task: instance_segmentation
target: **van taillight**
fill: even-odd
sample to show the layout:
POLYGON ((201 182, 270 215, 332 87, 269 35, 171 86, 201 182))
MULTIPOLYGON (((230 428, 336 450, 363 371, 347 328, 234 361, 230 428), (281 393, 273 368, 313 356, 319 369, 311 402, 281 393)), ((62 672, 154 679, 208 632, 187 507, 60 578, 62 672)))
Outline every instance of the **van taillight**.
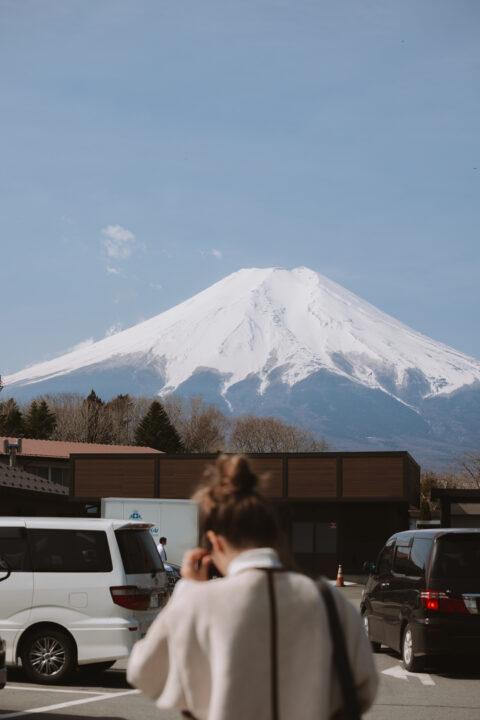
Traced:
POLYGON ((115 586, 110 588, 110 590, 113 602, 118 605, 131 610, 145 610, 149 609, 150 605, 151 594, 143 589, 139 588, 136 586, 115 586))
POLYGON ((420 593, 420 597, 422 605, 426 610, 447 613, 453 613, 468 614, 468 610, 462 597, 452 597, 442 592, 427 590, 420 593))

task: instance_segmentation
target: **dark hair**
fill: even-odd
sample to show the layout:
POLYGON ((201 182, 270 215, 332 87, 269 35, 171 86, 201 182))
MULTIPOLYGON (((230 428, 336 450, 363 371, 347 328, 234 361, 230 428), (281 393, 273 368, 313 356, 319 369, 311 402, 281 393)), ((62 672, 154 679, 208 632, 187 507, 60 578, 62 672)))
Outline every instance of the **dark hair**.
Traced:
POLYGON ((193 498, 199 505, 199 526, 201 538, 209 530, 225 537, 232 546, 238 548, 263 547, 278 547, 279 531, 276 515, 272 505, 257 488, 259 482, 246 457, 239 455, 221 455, 213 465, 209 465, 204 474, 205 484, 196 492, 193 498))
POLYGON ((166 541, 167 543, 167 538, 165 537, 160 537, 159 543, 160 542, 161 544, 165 544, 166 541))

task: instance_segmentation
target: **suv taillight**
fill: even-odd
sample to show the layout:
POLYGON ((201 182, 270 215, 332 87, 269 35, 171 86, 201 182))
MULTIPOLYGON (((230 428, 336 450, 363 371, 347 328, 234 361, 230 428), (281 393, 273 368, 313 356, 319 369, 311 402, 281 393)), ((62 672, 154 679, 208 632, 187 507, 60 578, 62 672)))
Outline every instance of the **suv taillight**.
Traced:
POLYGON ((150 592, 135 586, 115 586, 110 588, 110 590, 113 602, 118 605, 131 610, 147 610, 150 608, 151 596, 150 592))
POLYGON ((420 593, 420 597, 423 608, 430 611, 436 612, 451 613, 468 614, 468 610, 462 597, 452 597, 445 593, 431 590, 427 590, 420 593))

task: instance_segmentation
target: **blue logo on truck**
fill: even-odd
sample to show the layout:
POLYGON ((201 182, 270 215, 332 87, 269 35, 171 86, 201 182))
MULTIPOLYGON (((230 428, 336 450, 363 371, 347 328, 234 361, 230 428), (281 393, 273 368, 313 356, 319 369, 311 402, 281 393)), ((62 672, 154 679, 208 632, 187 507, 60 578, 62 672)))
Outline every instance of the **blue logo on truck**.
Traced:
POLYGON ((133 511, 129 517, 129 519, 136 520, 141 520, 142 518, 141 514, 136 510, 134 511, 133 511))

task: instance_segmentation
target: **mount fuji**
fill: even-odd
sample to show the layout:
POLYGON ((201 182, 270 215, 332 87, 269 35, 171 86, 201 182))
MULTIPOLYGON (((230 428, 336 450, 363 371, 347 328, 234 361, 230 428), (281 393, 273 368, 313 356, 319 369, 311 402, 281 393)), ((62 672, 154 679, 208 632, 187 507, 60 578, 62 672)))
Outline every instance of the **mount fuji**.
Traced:
POLYGON ((239 270, 162 314, 103 339, 5 377, 5 394, 22 399, 53 392, 89 392, 92 387, 105 398, 121 393, 167 395, 174 392, 184 395, 200 394, 230 413, 273 414, 303 425, 342 449, 408 449, 423 461, 437 466, 480 445, 480 362, 415 331, 325 277, 302 266, 291 270, 276 268, 239 270))

